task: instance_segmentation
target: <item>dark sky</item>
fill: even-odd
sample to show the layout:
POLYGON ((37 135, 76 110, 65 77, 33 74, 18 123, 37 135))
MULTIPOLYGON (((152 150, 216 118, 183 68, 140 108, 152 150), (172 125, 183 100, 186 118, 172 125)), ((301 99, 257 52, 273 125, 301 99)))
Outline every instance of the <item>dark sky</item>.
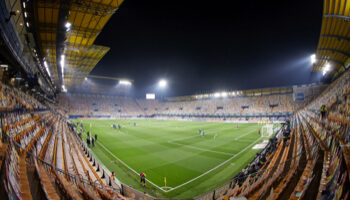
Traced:
POLYGON ((166 78, 169 83, 166 93, 167 96, 178 96, 210 91, 272 87, 315 82, 315 78, 311 74, 311 66, 309 58, 316 50, 319 38, 322 16, 322 0, 282 0, 277 2, 245 0, 237 1, 218 0, 214 1, 196 1, 192 0, 182 1, 154 0, 125 0, 118 11, 114 14, 94 43, 111 47, 111 49, 90 74, 129 78, 134 80, 133 91, 136 96, 144 96, 145 92, 151 92, 159 79, 166 78))

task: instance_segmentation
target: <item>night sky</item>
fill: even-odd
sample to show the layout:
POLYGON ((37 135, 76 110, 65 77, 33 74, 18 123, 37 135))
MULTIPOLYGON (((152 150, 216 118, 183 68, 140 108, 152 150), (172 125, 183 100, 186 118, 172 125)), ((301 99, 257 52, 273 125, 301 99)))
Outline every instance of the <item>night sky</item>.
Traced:
POLYGON ((167 96, 178 96, 226 90, 245 89, 285 86, 319 81, 317 77, 311 74, 310 55, 316 52, 321 27, 322 15, 322 1, 318 0, 270 1, 228 1, 224 0, 210 1, 196 1, 192 0, 182 1, 154 0, 150 1, 140 0, 125 0, 119 9, 113 16, 98 37, 95 43, 111 47, 111 49, 90 74, 129 78, 135 81, 132 89, 133 95, 141 97, 147 92, 154 92, 157 81, 162 78, 167 79, 169 83, 168 88, 162 93, 167 96))

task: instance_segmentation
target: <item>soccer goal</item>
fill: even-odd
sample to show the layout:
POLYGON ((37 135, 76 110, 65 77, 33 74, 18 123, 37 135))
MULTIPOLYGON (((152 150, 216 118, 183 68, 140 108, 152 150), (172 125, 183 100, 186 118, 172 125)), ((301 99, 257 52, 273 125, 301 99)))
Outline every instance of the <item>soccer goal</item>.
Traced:
POLYGON ((262 129, 262 137, 271 137, 273 135, 274 131, 273 132, 274 128, 274 125, 272 124, 267 124, 263 126, 262 129))

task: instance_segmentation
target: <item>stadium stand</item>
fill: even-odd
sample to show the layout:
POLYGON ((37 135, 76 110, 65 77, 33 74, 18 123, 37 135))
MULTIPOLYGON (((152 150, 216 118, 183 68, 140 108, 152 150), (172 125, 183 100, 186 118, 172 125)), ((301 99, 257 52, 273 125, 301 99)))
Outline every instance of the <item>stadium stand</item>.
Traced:
POLYGON ((106 177, 109 177, 92 156, 87 153, 86 146, 84 153, 82 143, 79 143, 77 136, 68 128, 67 121, 63 117, 51 112, 48 108, 36 101, 32 104, 28 101, 31 97, 22 93, 21 91, 17 91, 18 96, 25 97, 19 100, 16 95, 11 95, 12 88, 3 84, 1 92, 7 101, 6 106, 2 106, 2 110, 7 110, 2 115, 2 133, 1 152, 5 158, 2 164, 2 176, 9 185, 3 185, 2 190, 6 188, 6 191, 14 191, 14 195, 21 199, 31 199, 32 192, 31 188, 39 186, 33 186, 28 176, 28 171, 35 169, 35 176, 40 182, 42 193, 47 199, 60 199, 64 197, 75 199, 81 199, 85 197, 94 199, 104 197, 107 199, 124 198, 119 194, 117 195, 112 189, 108 192, 104 189, 97 189, 97 185, 102 188, 104 188, 110 184, 116 187, 118 186, 106 177))
POLYGON ((130 98, 104 95, 70 93, 72 94, 64 94, 60 95, 60 102, 70 116, 94 116, 117 117, 140 117, 159 116, 172 117, 214 118, 231 120, 241 118, 255 120, 266 118, 280 119, 292 115, 295 105, 292 94, 269 95, 254 97, 220 98, 212 98, 203 100, 181 101, 166 101, 135 99, 130 98))
POLYGON ((94 156, 78 134, 77 127, 70 122, 69 117, 108 117, 113 118, 150 117, 174 119, 192 119, 250 121, 269 121, 278 120, 286 122, 265 147, 239 174, 226 184, 195 199, 201 200, 212 199, 348 199, 350 194, 350 114, 349 27, 349 1, 341 0, 325 0, 321 34, 313 70, 324 70, 325 63, 332 63, 336 67, 331 75, 333 79, 330 85, 312 85, 278 88, 270 88, 239 91, 227 98, 214 98, 208 94, 171 98, 164 101, 139 99, 101 94, 82 93, 61 93, 57 97, 59 104, 54 101, 55 85, 61 87, 65 82, 67 88, 76 88, 108 50, 107 47, 93 45, 94 41, 104 25, 122 2, 113 0, 85 1, 85 4, 73 0, 65 10, 61 11, 59 1, 17 1, 5 0, 0 2, 1 45, 5 43, 8 54, 12 57, 9 61, 16 71, 32 77, 36 74, 36 84, 21 84, 20 77, 6 75, 5 71, 1 67, 0 98, 0 180, 0 198, 20 199, 156 199, 110 178, 111 173, 94 156), (33 20, 45 27, 33 32, 22 26, 27 22, 23 14, 11 15, 12 9, 24 12, 26 6, 34 9, 33 20), (62 73, 56 59, 56 51, 60 51, 57 55, 65 55, 70 69, 62 73), (71 13, 67 16, 72 25, 71 31, 55 30, 65 21, 64 13, 71 13), (327 112, 324 118, 320 114, 321 105, 326 105, 327 112), (101 23, 85 23, 94 17, 101 23), (303 101, 298 100, 300 91, 302 91, 303 101), (40 37, 39 42, 25 42, 35 40, 40 37), (64 34, 56 37, 56 31, 64 34), (79 53, 75 53, 74 48, 79 48, 79 53))
MULTIPOLYGON (((288 129, 288 124, 284 126, 276 136, 256 158, 225 188, 217 189, 215 193, 215 199, 243 196, 249 199, 297 199, 301 197, 308 199, 316 199, 323 198, 335 194, 331 191, 343 191, 336 194, 342 197, 348 195, 349 147, 345 144, 349 143, 348 129, 349 119, 348 119, 350 83, 349 70, 328 86, 324 91, 306 107, 300 110, 291 118, 290 137, 285 138, 284 131, 288 129), (329 112, 327 119, 320 119, 318 110, 321 104, 326 104, 329 112)), ((40 103, 18 90, 15 95, 12 91, 16 90, 10 86, 2 84, 1 95, 6 102, 3 103, 1 153, 6 155, 2 167, 3 177, 10 182, 18 182, 12 188, 22 198, 31 198, 32 181, 28 182, 28 170, 34 170, 43 195, 49 198, 57 199, 63 196, 76 199, 91 198, 101 198, 105 199, 124 198, 120 193, 111 193, 101 188, 110 187, 107 172, 100 167, 76 134, 64 117, 55 113, 40 103), (19 179, 11 180, 11 172, 21 175, 19 179), (25 98, 18 99, 17 95, 25 98), (6 173, 6 168, 11 170, 6 173)), ((141 107, 149 104, 141 100, 135 100, 131 103, 123 103, 121 98, 116 98, 121 105, 131 107, 137 105, 141 107)), ((171 104, 189 106, 184 103, 164 103, 163 108, 171 104)), ((88 102, 96 101, 96 96, 90 98, 84 95, 88 102)), ((154 109, 159 106, 159 102, 152 101, 151 105, 154 109)), ((142 113, 142 109, 138 109, 137 114, 142 113)), ((192 106, 198 106, 191 101, 192 106)), ((118 187, 114 182, 113 187, 118 187)), ((218 103, 224 102, 219 99, 218 103)))
MULTIPOLYGON (((335 148, 337 140, 330 132, 343 133, 346 138, 349 129, 339 126, 327 126, 336 120, 332 116, 328 116, 328 120, 321 122, 318 112, 314 112, 320 103, 322 104, 327 102, 328 107, 332 107, 336 108, 335 104, 340 104, 344 107, 347 101, 339 101, 340 98, 346 100, 349 92, 349 72, 347 72, 325 90, 325 92, 312 102, 310 105, 299 112, 292 118, 291 129, 291 138, 287 140, 285 146, 281 138, 277 136, 277 148, 273 155, 267 156, 267 162, 255 173, 255 161, 253 162, 237 176, 230 189, 221 191, 221 194, 227 195, 226 198, 243 197, 250 199, 312 199, 347 198, 349 194, 348 182, 349 183, 347 158, 348 156, 348 148, 344 139, 342 144, 335 148), (335 156, 333 163, 330 155, 335 156), (338 91, 336 95, 331 93, 338 91), (277 164, 278 168, 274 168, 277 164)), ((330 108, 330 113, 335 111, 330 108)), ((225 195, 220 197, 225 199, 225 195)))

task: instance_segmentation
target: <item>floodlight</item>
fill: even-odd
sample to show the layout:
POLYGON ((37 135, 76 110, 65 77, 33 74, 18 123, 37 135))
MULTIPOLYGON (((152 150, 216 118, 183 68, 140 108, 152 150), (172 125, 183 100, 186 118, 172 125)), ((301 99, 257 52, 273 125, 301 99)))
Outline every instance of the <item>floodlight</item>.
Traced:
POLYGON ((325 69, 323 70, 328 71, 330 70, 330 64, 327 63, 325 66, 325 69))
POLYGON ((214 93, 214 97, 220 97, 221 96, 220 93, 214 93))
POLYGON ((29 22, 26 22, 27 27, 29 28, 30 25, 29 22))
POLYGON ((24 12, 24 15, 26 19, 27 17, 27 12, 24 12))
POLYGON ((131 85, 131 82, 127 80, 121 80, 120 79, 119 84, 124 85, 131 85))
POLYGON ((66 90, 65 85, 62 85, 62 90, 63 92, 67 92, 67 88, 66 90))
POLYGON ((65 26, 68 30, 71 26, 71 23, 67 22, 65 25, 65 26))
POLYGON ((63 55, 61 55, 61 62, 60 63, 62 68, 64 68, 65 63, 64 58, 65 60, 65 56, 63 55))
POLYGON ((329 71, 331 66, 330 65, 329 63, 326 63, 323 70, 323 75, 324 75, 329 71))
POLYGON ((311 62, 312 64, 316 63, 316 56, 317 55, 313 54, 310 56, 311 62))
POLYGON ((23 4, 23 8, 26 8, 26 5, 24 1, 23 4))
POLYGON ((221 92, 221 96, 223 97, 227 97, 228 93, 227 95, 227 92, 221 92))
POLYGON ((44 65, 46 69, 49 76, 51 76, 48 66, 47 62, 45 61, 44 60, 44 65))
POLYGON ((163 88, 164 87, 166 87, 167 83, 167 81, 163 79, 159 81, 158 85, 163 88))
POLYGON ((61 61, 60 61, 62 73, 62 81, 64 77, 64 70, 65 60, 64 62, 65 57, 62 53, 61 57, 61 61))
POLYGON ((85 76, 84 80, 88 80, 87 76, 86 78, 85 76))

